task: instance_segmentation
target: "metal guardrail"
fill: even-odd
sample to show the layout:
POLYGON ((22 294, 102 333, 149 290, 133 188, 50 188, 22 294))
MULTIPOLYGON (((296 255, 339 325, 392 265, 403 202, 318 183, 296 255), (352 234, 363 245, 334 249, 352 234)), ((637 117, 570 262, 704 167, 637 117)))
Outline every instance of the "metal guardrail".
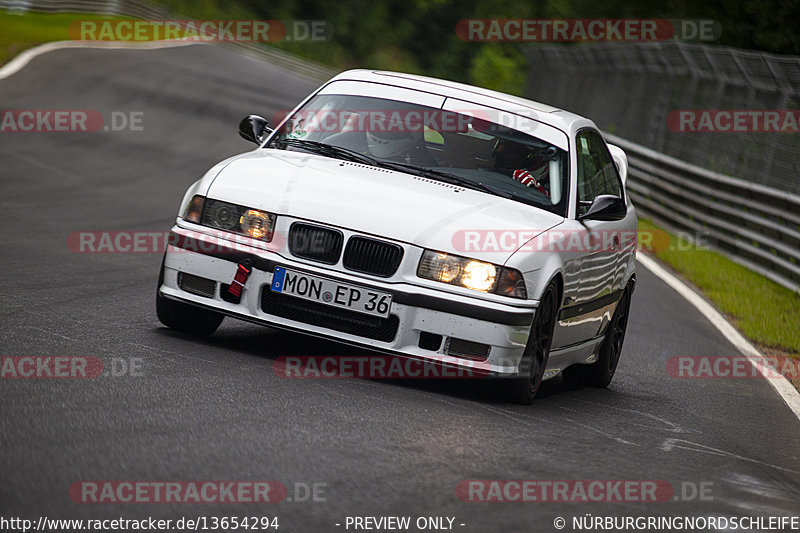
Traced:
MULTIPOLYGON (((0 0, 0 9, 21 12, 30 11, 56 13, 85 13, 113 15, 154 20, 163 20, 167 19, 186 20, 187 18, 140 0, 0 0)), ((225 42, 217 44, 233 47, 266 59, 271 63, 322 81, 332 78, 338 71, 321 64, 294 55, 274 47, 254 42, 225 42)))
POLYGON ((679 111, 696 110, 698 117, 705 111, 792 111, 795 115, 800 109, 800 56, 779 55, 714 45, 667 41, 638 43, 595 43, 575 46, 555 44, 523 46, 528 62, 529 76, 526 97, 592 118, 600 128, 658 151, 720 173, 738 177, 800 195, 800 136, 791 121, 779 120, 786 131, 750 131, 746 128, 726 131, 692 131, 692 126, 681 127, 678 116, 679 111))
POLYGON ((164 18, 169 15, 166 10, 143 2, 128 0, 0 0, 0 8, 20 12, 31 11, 55 13, 84 13, 107 14, 152 19, 164 18))
POLYGON ((271 63, 305 75, 320 81, 326 81, 336 75, 339 71, 328 67, 294 55, 273 47, 246 42, 239 42, 235 43, 224 43, 262 58, 266 59, 271 63))
POLYGON ((703 235, 709 238, 708 244, 737 262, 800 294, 800 196, 710 171, 606 133, 607 141, 624 149, 628 156, 629 164, 628 191, 638 210, 668 227, 703 235))

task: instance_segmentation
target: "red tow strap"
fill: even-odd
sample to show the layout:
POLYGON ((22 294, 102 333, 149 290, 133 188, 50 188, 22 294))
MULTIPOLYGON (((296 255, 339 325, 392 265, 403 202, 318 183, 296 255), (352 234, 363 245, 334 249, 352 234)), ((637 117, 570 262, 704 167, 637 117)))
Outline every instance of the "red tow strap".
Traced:
POLYGON ((232 282, 228 288, 228 292, 238 300, 241 298, 242 290, 252 270, 251 260, 244 260, 237 265, 237 271, 232 282))

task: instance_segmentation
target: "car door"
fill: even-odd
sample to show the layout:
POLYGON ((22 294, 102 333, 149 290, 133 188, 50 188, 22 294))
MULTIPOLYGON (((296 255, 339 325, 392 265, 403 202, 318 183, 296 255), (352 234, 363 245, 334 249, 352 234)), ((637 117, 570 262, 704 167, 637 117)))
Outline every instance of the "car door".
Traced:
POLYGON ((627 201, 622 181, 607 147, 599 132, 591 127, 579 131, 576 136, 576 159, 577 169, 575 219, 569 222, 572 231, 582 234, 580 239, 574 239, 578 247, 571 247, 572 257, 570 268, 573 279, 571 290, 565 291, 563 306, 559 316, 559 346, 574 345, 601 335, 620 297, 624 281, 626 256, 630 251, 630 238, 635 238, 635 215, 630 207, 624 218, 617 220, 578 220, 589 208, 596 197, 603 195, 611 195, 627 201))

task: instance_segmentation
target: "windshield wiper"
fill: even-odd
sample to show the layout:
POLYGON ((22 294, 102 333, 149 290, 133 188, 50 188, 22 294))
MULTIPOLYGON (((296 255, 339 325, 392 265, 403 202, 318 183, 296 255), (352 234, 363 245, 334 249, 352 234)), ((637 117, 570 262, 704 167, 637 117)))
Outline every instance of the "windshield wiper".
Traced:
POLYGON ((273 143, 295 146, 330 157, 337 158, 374 166, 378 166, 378 160, 353 150, 317 141, 302 139, 296 139, 286 138, 284 139, 276 139, 273 143))

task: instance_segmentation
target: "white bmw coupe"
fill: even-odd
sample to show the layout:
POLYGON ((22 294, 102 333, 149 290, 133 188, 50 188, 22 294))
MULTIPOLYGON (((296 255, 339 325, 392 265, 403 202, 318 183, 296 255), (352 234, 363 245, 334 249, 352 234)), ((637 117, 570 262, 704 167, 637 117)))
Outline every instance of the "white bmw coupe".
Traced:
POLYGON ((508 390, 516 402, 531 403, 544 381, 561 373, 566 379, 605 388, 613 380, 622 348, 636 275, 637 216, 625 189, 628 161, 622 149, 608 145, 592 121, 547 105, 467 85, 400 73, 353 70, 335 76, 282 118, 274 130, 258 115, 247 116, 239 125, 239 134, 259 148, 218 163, 185 192, 161 269, 157 292, 157 316, 165 326, 196 335, 211 335, 226 316, 323 337, 436 364, 508 378, 508 390))

